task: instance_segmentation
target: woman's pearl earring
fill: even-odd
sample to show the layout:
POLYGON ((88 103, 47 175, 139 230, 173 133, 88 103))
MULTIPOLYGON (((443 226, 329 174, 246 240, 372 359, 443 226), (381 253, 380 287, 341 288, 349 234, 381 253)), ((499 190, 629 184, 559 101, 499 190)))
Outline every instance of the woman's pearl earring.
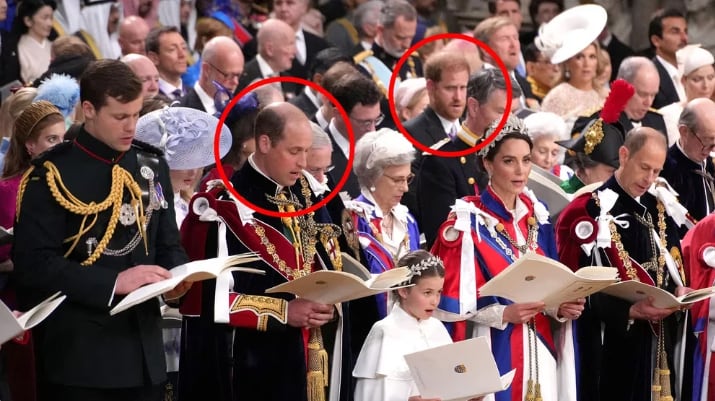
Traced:
POLYGON ((369 188, 370 192, 375 192, 376 189, 375 186, 372 186, 369 188))

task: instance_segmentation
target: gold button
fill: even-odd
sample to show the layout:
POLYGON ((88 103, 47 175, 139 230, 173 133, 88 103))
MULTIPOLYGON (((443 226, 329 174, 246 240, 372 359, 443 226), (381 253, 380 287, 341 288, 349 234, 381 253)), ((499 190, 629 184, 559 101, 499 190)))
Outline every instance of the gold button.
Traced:
POLYGON ((473 177, 469 177, 467 181, 468 181, 468 184, 473 185, 475 183, 475 179, 473 177))
POLYGON ((464 157, 460 157, 460 163, 462 164, 466 164, 466 158, 464 157))

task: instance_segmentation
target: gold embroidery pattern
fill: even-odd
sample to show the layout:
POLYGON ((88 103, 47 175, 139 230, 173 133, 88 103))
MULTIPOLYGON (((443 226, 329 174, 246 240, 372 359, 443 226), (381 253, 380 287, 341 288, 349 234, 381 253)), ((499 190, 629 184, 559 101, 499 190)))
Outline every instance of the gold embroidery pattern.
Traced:
POLYGON ((588 155, 592 153, 595 147, 600 144, 604 136, 603 127, 603 120, 599 119, 594 122, 584 135, 585 135, 586 143, 584 148, 584 152, 588 155))
MULTIPOLYGON (((230 308, 230 313, 235 313, 248 310, 251 311, 261 318, 267 319, 262 326, 267 327, 267 320, 269 316, 274 318, 283 324, 287 324, 287 301, 279 298, 243 294, 236 297, 230 308)), ((262 323, 259 318, 259 330, 262 323)))

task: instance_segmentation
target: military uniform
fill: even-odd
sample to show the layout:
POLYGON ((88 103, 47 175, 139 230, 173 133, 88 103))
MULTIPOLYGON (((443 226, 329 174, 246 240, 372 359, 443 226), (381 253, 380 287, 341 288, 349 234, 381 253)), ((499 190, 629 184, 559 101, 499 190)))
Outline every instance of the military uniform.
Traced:
MULTIPOLYGON (((373 42, 372 49, 366 50, 360 45, 356 46, 353 57, 355 63, 363 73, 372 79, 376 84, 383 94, 383 98, 380 103, 381 111, 385 118, 381 126, 395 129, 396 126, 391 113, 388 100, 392 95, 388 93, 391 77, 394 69, 399 59, 389 54, 380 46, 373 42)), ((410 78, 423 77, 423 68, 422 63, 417 55, 411 54, 401 68, 399 72, 399 78, 403 80, 410 78)))
POLYGON ((135 142, 127 152, 117 152, 82 129, 75 141, 62 143, 34 161, 34 168, 24 177, 19 190, 18 220, 15 225, 14 263, 18 282, 18 296, 22 307, 26 309, 59 290, 68 297, 43 324, 34 330, 41 378, 49 399, 64 399, 56 389, 80 388, 86 396, 69 398, 100 400, 110 395, 116 400, 119 388, 127 396, 123 399, 142 399, 142 391, 159 385, 167 379, 161 331, 161 316, 157 299, 151 299, 115 316, 110 316, 109 310, 121 297, 114 294, 118 273, 137 265, 158 265, 169 268, 185 263, 187 258, 179 243, 168 166, 157 149, 135 142))

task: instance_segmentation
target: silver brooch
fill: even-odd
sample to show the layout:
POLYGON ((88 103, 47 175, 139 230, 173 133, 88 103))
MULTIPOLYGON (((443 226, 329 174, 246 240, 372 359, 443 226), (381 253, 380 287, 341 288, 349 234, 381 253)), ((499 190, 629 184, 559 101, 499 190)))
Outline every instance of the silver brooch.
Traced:
POLYGON ((120 223, 124 226, 130 226, 136 223, 137 217, 134 208, 129 204, 126 203, 121 205, 119 219, 120 223))
POLYGON ((150 167, 146 166, 142 166, 140 169, 140 173, 142 177, 148 180, 150 180, 154 179, 154 173, 152 169, 150 167))

